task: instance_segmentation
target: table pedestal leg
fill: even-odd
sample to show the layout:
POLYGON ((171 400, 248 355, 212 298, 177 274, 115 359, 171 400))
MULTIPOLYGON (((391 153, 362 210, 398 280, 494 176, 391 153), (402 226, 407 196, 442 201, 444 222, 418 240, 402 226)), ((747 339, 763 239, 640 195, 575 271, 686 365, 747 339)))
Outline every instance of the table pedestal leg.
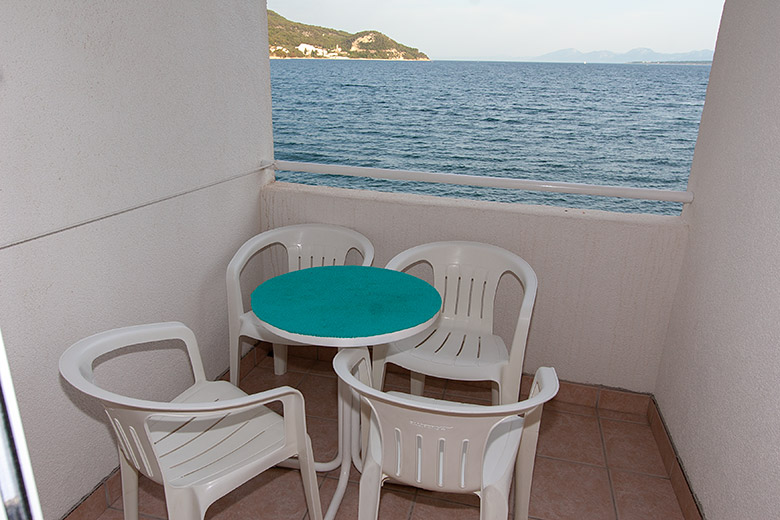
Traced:
POLYGON ((324 518, 326 520, 333 520, 335 517, 344 495, 348 484, 352 463, 351 456, 351 441, 352 433, 351 429, 352 411, 352 399, 351 392, 348 386, 339 379, 338 389, 339 411, 339 449, 341 461, 341 468, 339 476, 338 484, 324 518))

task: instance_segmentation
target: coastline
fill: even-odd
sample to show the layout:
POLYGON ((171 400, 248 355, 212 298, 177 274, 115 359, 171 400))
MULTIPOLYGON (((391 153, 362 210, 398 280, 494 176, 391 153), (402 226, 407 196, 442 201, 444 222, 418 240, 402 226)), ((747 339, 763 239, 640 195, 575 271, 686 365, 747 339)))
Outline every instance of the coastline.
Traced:
POLYGON ((274 60, 332 60, 375 61, 404 61, 408 62, 431 61, 430 58, 407 59, 403 58, 353 58, 344 56, 326 57, 313 57, 309 56, 295 57, 284 57, 269 55, 269 59, 274 60))

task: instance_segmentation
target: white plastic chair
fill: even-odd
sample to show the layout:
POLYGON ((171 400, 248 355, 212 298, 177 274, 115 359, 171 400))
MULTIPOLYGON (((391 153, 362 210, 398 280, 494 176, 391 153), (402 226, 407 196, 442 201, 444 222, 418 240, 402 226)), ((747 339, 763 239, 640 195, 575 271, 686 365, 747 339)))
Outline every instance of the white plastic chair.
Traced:
POLYGON ((359 493, 359 520, 377 519, 381 486, 386 480, 433 491, 476 494, 481 498, 480 519, 485 520, 506 519, 508 515, 510 486, 513 474, 515 495, 514 516, 516 520, 527 520, 535 453, 543 404, 553 398, 558 390, 558 380, 554 368, 542 367, 537 370, 528 400, 497 406, 482 406, 457 403, 395 392, 383 392, 371 387, 370 361, 366 349, 346 349, 336 354, 333 364, 338 377, 354 390, 371 409, 359 493))
POLYGON ((82 392, 97 399, 103 404, 117 439, 121 473, 124 516, 126 520, 138 520, 138 471, 164 487, 169 520, 203 519, 210 504, 267 469, 291 457, 298 456, 306 501, 311 518, 321 520, 322 515, 310 438, 307 434, 303 398, 300 392, 290 387, 282 387, 249 396, 227 381, 207 382, 195 337, 190 329, 177 321, 128 327, 102 332, 79 341, 65 351, 60 359, 60 372, 69 383, 82 392), (186 345, 195 381, 193 385, 170 402, 149 401, 122 396, 99 387, 94 382, 93 363, 100 356, 132 345, 179 339, 186 345), (282 401, 284 418, 263 405, 273 401, 282 401))
POLYGON ((363 258, 363 265, 370 266, 373 262, 374 248, 370 241, 363 235, 353 230, 339 226, 322 224, 304 224, 276 228, 257 235, 246 242, 236 253, 227 267, 227 280, 230 358, 230 382, 238 386, 241 351, 241 337, 247 337, 272 343, 274 356, 274 371, 276 375, 283 375, 287 369, 287 346, 291 342, 275 335, 263 327, 250 309, 247 313, 244 307, 244 297, 241 292, 240 275, 251 258, 260 251, 274 245, 282 245, 287 251, 288 271, 324 265, 344 265, 349 251, 356 250, 363 258))
POLYGON ((493 404, 514 402, 518 400, 527 336, 537 290, 537 278, 531 266, 517 255, 496 246, 473 242, 455 242, 430 243, 414 247, 398 254, 387 263, 387 268, 402 271, 421 263, 429 264, 433 271, 433 284, 443 298, 442 313, 433 328, 403 341, 375 346, 373 379, 377 388, 382 389, 387 362, 411 370, 411 394, 422 395, 426 374, 446 379, 466 381, 494 381, 498 388, 493 387, 493 404), (495 298, 500 278, 506 273, 514 275, 523 286, 523 295, 514 334, 508 349, 503 339, 493 333, 493 317, 495 298))

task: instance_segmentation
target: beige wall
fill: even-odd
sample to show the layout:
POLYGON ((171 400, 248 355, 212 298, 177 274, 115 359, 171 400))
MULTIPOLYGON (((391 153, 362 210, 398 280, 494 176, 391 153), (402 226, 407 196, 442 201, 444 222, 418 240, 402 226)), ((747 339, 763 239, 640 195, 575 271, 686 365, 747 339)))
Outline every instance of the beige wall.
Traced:
POLYGON ((689 184, 696 198, 684 215, 690 226, 690 241, 673 310, 655 393, 692 484, 709 520, 742 518, 761 519, 777 517, 780 456, 777 448, 780 435, 780 400, 777 393, 780 380, 780 219, 780 53, 780 4, 775 0, 726 1, 689 184))
MULTIPOLYGON (((0 320, 46 519, 60 518, 118 464, 114 442, 100 412, 79 398, 58 376, 57 365, 60 353, 79 338, 112 327, 161 320, 180 320, 194 329, 200 341, 208 374, 212 377, 227 367, 227 332, 224 275, 227 262, 243 241, 259 230, 258 191, 270 177, 255 170, 272 155, 270 91, 265 2, 238 0, 219 2, 73 2, 62 0, 27 2, 13 0, 0 5, 0 230, 0 320)), ((142 384, 148 392, 173 392, 188 381, 182 370, 145 376, 142 384)))
MULTIPOLYGON (((349 226, 366 235, 376 245, 375 265, 384 265, 394 254, 417 244, 440 240, 471 240, 492 243, 514 251, 529 262, 539 277, 538 296, 530 332, 524 371, 532 372, 541 365, 554 366, 562 379, 649 392, 655 388, 658 367, 688 229, 679 217, 609 213, 598 211, 492 203, 443 198, 305 186, 277 182, 263 188, 261 199, 263 229, 303 222, 324 222, 349 226)), ((516 316, 497 312, 496 329, 506 337, 513 333, 516 316)))

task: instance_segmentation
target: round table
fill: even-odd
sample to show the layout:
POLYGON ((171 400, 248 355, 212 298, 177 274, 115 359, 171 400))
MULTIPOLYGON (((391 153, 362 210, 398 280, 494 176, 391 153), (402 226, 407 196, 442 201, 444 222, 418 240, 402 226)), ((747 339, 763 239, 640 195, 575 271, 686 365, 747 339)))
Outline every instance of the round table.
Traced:
MULTIPOLYGON (((300 343, 318 346, 366 348, 371 345, 404 339, 430 327, 438 316, 443 301, 437 290, 425 281, 403 272, 367 266, 327 266, 309 268, 291 272, 269 279, 255 289, 251 296, 251 307, 263 326, 280 337, 300 343)), ((347 486, 351 465, 351 434, 350 419, 352 414, 351 393, 340 381, 339 388, 339 455, 329 463, 318 463, 318 471, 327 471, 341 464, 339 483, 326 515, 326 519, 334 518, 347 486)))
POLYGON ((382 268, 362 266, 325 266, 294 271, 267 280, 251 294, 251 307, 263 325, 279 336, 305 344, 342 347, 364 346, 398 340, 423 330, 434 321, 441 306, 441 299, 437 291, 427 282, 405 273, 382 268))

